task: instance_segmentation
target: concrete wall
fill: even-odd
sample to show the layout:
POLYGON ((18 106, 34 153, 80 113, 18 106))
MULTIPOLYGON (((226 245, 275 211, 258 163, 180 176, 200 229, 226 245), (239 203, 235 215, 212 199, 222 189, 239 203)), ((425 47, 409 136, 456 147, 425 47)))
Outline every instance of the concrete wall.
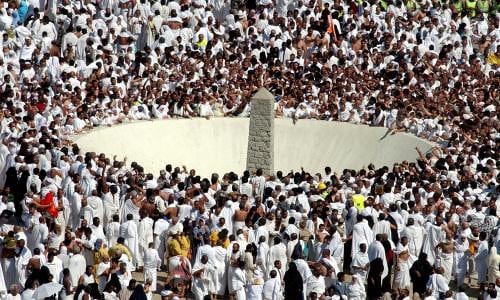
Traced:
MULTIPOLYGON (((195 168, 201 176, 208 176, 213 172, 223 173, 231 170, 240 174, 246 169, 246 154, 248 142, 249 118, 214 118, 210 120, 198 118, 192 119, 145 121, 95 129, 89 133, 74 137, 74 141, 78 143, 84 151, 93 151, 110 155, 117 154, 119 158, 128 157, 128 162, 137 161, 148 171, 156 174, 168 163, 178 166, 185 165, 189 168, 195 168)), ((340 171, 345 168, 362 168, 372 162, 378 167, 405 160, 414 161, 417 155, 414 149, 416 145, 424 152, 431 148, 432 144, 408 134, 401 133, 384 137, 387 129, 360 125, 312 120, 299 120, 295 126, 290 119, 275 119, 274 123, 275 129, 274 170, 290 171, 292 169, 296 171, 302 166, 307 170, 313 172, 322 172, 325 166, 330 166, 333 170, 340 171)))
POLYGON ((267 175, 271 174, 274 170, 274 101, 274 96, 268 91, 263 88, 256 93, 252 99, 252 108, 251 112, 248 136, 247 165, 247 169, 253 172, 260 168, 267 175))

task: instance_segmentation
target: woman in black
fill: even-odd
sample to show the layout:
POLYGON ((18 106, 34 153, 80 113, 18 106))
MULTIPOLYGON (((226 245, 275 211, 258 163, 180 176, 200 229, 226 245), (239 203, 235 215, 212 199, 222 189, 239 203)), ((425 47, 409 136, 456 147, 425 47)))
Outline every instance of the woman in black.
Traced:
POLYGON ((285 299, 296 300, 303 300, 303 283, 302 278, 294 262, 289 263, 289 268, 286 272, 284 276, 285 287, 284 289, 285 299))
POLYGON ((432 273, 432 267, 427 260, 427 253, 420 253, 418 260, 414 263, 410 269, 410 274, 411 280, 413 284, 413 291, 419 293, 422 298, 426 291, 426 285, 429 278, 432 273))
POLYGON ((383 262, 381 258, 375 258, 370 264, 367 282, 367 299, 379 299, 382 295, 382 278, 381 278, 384 268, 383 262))

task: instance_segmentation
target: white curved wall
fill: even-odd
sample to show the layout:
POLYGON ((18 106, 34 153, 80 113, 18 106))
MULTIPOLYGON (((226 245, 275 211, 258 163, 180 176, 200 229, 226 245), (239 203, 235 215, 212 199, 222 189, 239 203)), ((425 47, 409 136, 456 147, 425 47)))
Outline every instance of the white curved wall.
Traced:
MULTIPOLYGON (((116 154, 120 159, 127 155, 129 163, 136 160, 147 171, 156 174, 169 163, 175 166, 186 165, 188 169, 194 168, 201 176, 209 176, 213 171, 222 174, 231 170, 241 174, 246 166, 246 158, 249 118, 216 118, 209 120, 198 118, 194 119, 160 120, 151 122, 143 121, 96 129, 86 134, 75 136, 74 140, 84 152, 91 151, 111 156, 116 154)), ((388 129, 345 123, 310 120, 300 120, 294 125, 290 119, 275 119, 275 170, 298 170, 301 166, 311 172, 322 172, 326 165, 337 171, 347 168, 359 169, 373 163, 378 167, 405 160, 414 161, 417 155, 414 149, 417 145, 424 153, 434 146, 429 142, 417 138, 408 134, 401 133, 384 137, 388 129)))

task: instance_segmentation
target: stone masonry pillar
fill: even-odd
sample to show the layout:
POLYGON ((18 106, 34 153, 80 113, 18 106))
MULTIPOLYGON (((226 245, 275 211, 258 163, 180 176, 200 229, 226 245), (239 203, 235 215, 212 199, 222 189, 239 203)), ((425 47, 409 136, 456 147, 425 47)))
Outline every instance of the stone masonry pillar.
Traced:
POLYGON ((274 172, 274 97, 266 88, 261 88, 253 97, 251 101, 251 108, 248 143, 247 158, 247 169, 251 172, 255 171, 260 168, 262 169, 264 174, 268 175, 274 172))

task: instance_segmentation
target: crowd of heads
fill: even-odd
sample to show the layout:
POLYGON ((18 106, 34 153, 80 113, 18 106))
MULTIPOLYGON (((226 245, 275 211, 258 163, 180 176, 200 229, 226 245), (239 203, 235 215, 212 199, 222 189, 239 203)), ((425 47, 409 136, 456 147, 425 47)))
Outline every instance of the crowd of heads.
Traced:
MULTIPOLYGON (((45 257, 38 263, 29 259, 29 270, 19 271, 5 283, 14 295, 55 279, 37 271, 46 261, 87 251, 86 264, 96 266, 84 272, 96 274, 100 263, 110 264, 105 283, 91 290, 68 270, 57 276, 67 291, 89 294, 124 291, 141 295, 155 290, 156 279, 138 287, 118 278, 140 264, 151 242, 159 251, 162 265, 170 266, 171 273, 179 270, 169 262, 184 257, 194 259, 200 246, 227 248, 231 259, 225 268, 244 269, 248 281, 276 278, 278 270, 291 270, 287 280, 297 282, 294 260, 306 259, 315 278, 331 278, 324 290, 304 288, 304 297, 343 296, 361 300, 367 291, 355 282, 342 288, 343 271, 349 273, 358 247, 369 250, 368 240, 354 246, 354 225, 367 221, 374 238, 395 249, 406 237, 404 228, 437 226, 447 233, 442 242, 465 239, 472 246, 471 260, 483 241, 489 241, 488 252, 498 243, 498 119, 500 40, 498 4, 488 0, 466 1, 419 1, 269 0, 249 1, 197 0, 166 1, 131 0, 35 1, 5 1, 0 11, 0 175, 2 219, 25 226, 2 225, 3 257, 18 261, 29 248, 31 257, 45 257), (427 154, 416 149, 419 159, 386 166, 369 166, 360 170, 300 170, 263 175, 261 170, 229 173, 203 178, 196 174, 196 166, 178 167, 167 165, 159 174, 145 173, 140 161, 132 163, 102 154, 83 153, 70 137, 94 128, 138 120, 203 117, 249 117, 251 110, 251 96, 263 86, 275 96, 275 117, 347 122, 386 127, 389 135, 407 132, 437 143, 427 154), (123 224, 151 218, 155 229, 140 250, 131 249, 131 238, 123 237, 123 224), (262 258, 262 245, 301 245, 299 250, 292 247, 279 268, 262 258), (404 218, 390 236, 375 224, 398 221, 394 214, 404 218), (325 259, 334 255, 340 270, 319 264, 326 249, 325 259), (353 244, 352 254, 336 246, 353 244)), ((195 281, 187 274, 169 279, 164 295, 184 297, 195 281)), ((403 299, 408 294, 404 285, 394 292, 403 299)), ((393 284, 385 284, 376 291, 391 292, 393 284)), ((213 294, 220 294, 222 286, 206 287, 213 294)), ((480 284, 496 283, 492 277, 479 279, 480 284)), ((196 263, 215 263, 202 255, 196 263)), ((371 270, 381 267, 370 258, 371 270)), ((228 289, 222 293, 233 292, 229 278, 228 289)), ((4 278, 10 269, 3 264, 4 278)), ((418 257, 421 249, 408 254, 418 257)), ((437 273, 444 273, 432 261, 437 273)))

